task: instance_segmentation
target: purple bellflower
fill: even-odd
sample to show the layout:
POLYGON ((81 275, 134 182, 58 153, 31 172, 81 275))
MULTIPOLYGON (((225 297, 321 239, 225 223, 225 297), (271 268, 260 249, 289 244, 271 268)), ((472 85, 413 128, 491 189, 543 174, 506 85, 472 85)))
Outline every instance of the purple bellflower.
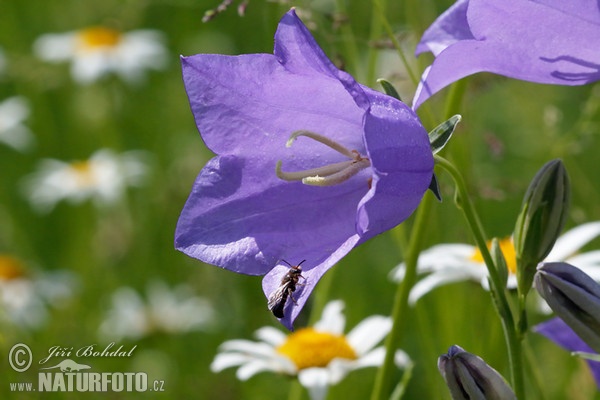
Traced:
MULTIPOLYGON (((579 352, 596 354, 596 352, 583 341, 564 321, 557 317, 556 317, 537 325, 532 330, 548 338, 561 347, 571 352, 579 352)), ((597 386, 600 388, 600 361, 586 360, 591 371, 597 386)))
POLYGON ((357 245, 401 223, 414 211, 432 180, 434 164, 427 133, 414 112, 400 101, 359 84, 348 74, 336 68, 326 56, 292 9, 281 20, 275 35, 274 54, 253 54, 234 56, 203 54, 182 58, 184 83, 198 128, 207 147, 218 155, 207 163, 198 176, 179 219, 175 236, 175 248, 194 258, 239 273, 264 276, 263 289, 268 299, 282 284, 282 279, 290 269, 283 261, 296 265, 303 259, 302 275, 286 302, 282 322, 289 329, 320 277, 357 245))
POLYGON ((446 86, 460 79, 478 72, 486 71, 516 79, 540 83, 575 86, 586 84, 600 79, 600 52, 597 47, 600 36, 600 6, 596 0, 458 0, 426 30, 416 50, 416 55, 429 51, 436 57, 433 64, 425 70, 413 101, 413 108, 417 108, 428 98, 446 86))

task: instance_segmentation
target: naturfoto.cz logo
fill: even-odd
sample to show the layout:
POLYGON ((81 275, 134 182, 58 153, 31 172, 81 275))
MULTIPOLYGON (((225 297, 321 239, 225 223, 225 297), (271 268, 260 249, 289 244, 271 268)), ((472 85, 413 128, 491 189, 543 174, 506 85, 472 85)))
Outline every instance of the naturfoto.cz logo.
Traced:
MULTIPOLYGON (((164 391, 164 380, 153 380, 150 386, 148 377, 145 372, 95 372, 90 365, 78 362, 70 358, 66 358, 61 361, 39 368, 37 386, 32 382, 10 382, 10 391, 27 392, 131 392, 164 391)), ((115 343, 111 343, 100 351, 96 345, 85 346, 78 349, 56 346, 50 348, 46 357, 39 360, 38 365, 44 365, 50 360, 59 357, 130 357, 137 345, 128 350, 122 345, 115 349, 115 343)), ((10 349, 8 360, 12 369, 21 373, 26 371, 32 366, 33 356, 30 348, 26 344, 18 343, 10 349)))

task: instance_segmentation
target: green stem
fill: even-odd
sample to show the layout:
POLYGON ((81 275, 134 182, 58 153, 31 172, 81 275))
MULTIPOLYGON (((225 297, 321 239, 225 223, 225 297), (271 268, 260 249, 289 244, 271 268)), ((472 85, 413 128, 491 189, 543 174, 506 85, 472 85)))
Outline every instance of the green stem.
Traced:
POLYGON ((436 155, 435 158, 437 164, 450 174, 454 181, 457 189, 459 205, 462 210, 486 265, 488 269, 490 284, 495 306, 500 316, 509 353, 509 359, 513 389, 518 399, 525 399, 523 380, 522 351, 522 344, 518 335, 513 316, 506 295, 504 286, 497 271, 491 255, 489 251, 482 226, 473 204, 468 194, 467 188, 461 174, 450 162, 443 158, 436 155))
POLYGON ((412 69, 405 55, 400 43, 395 36, 392 28, 387 19, 386 14, 385 5, 381 1, 383 0, 373 0, 374 9, 377 14, 379 22, 380 22, 398 54, 407 72, 412 83, 416 86, 419 81, 419 79, 415 72, 412 69))
MULTIPOLYGON (((347 70, 354 72, 353 76, 363 76, 360 66, 360 58, 354 34, 350 25, 346 22, 342 22, 340 26, 340 31, 345 52, 344 63, 345 61, 347 70)), ((335 7, 337 14, 343 18, 347 15, 346 0, 336 0, 335 3, 336 7, 335 7)))
MULTIPOLYGON (((382 9, 386 9, 387 5, 387 0, 373 0, 374 3, 377 3, 373 10, 371 18, 371 29, 369 39, 372 44, 379 39, 382 33, 381 18, 377 10, 382 9)), ((367 61, 367 70, 366 81, 368 85, 374 84, 377 77, 376 75, 377 71, 378 57, 379 50, 373 45, 369 46, 367 61)))
POLYGON ((383 365, 379 368, 371 398, 373 400, 382 400, 388 398, 391 386, 392 377, 395 370, 394 359, 395 352, 400 343, 408 321, 406 317, 408 306, 408 300, 409 294, 416 280, 417 270, 417 262, 418 256, 423 245, 424 233, 427 226, 427 220, 432 202, 432 195, 425 195, 418 209, 411 235, 405 259, 406 268, 405 277, 396 292, 392 314, 393 325, 391 331, 386 340, 386 354, 383 365))

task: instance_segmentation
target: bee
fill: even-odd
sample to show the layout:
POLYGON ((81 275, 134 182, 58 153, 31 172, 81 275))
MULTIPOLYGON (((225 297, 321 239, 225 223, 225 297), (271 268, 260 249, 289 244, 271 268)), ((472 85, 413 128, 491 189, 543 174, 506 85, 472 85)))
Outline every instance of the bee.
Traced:
POLYGON ((296 302, 292 295, 298 285, 299 278, 306 279, 301 275, 302 271, 301 264, 307 260, 303 260, 297 265, 295 266, 282 259, 291 268, 282 278, 280 286, 269 296, 268 303, 268 308, 276 318, 284 318, 284 313, 283 311, 288 298, 289 297, 295 304, 296 302))

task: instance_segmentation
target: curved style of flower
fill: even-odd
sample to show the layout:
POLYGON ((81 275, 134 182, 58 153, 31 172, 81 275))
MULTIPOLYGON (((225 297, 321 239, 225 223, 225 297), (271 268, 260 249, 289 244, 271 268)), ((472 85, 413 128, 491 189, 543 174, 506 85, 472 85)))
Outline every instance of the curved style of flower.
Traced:
POLYGON ((42 35, 34 42, 33 51, 40 59, 51 62, 57 62, 70 61, 72 77, 79 83, 85 84, 93 82, 112 72, 129 82, 136 82, 143 78, 144 70, 150 69, 159 70, 165 68, 167 61, 167 53, 162 32, 154 30, 136 30, 128 32, 121 32, 104 26, 93 26, 79 30, 63 33, 42 35))
POLYGON ((30 111, 29 107, 24 99, 20 97, 12 97, 5 100, 0 103, 0 141, 13 148, 20 151, 26 151, 31 148, 34 141, 33 135, 27 126, 23 123, 29 115, 30 111))
POLYGON ((597 50, 597 39, 600 35, 600 10, 596 0, 575 0, 571 1, 553 0, 536 1, 526 0, 459 0, 440 16, 425 32, 416 50, 416 55, 429 51, 436 57, 433 64, 424 71, 413 101, 413 108, 417 108, 428 98, 446 86, 460 79, 478 72, 486 71, 516 79, 540 83, 563 85, 583 85, 600 79, 600 54, 597 50))
MULTIPOLYGON (((345 318, 342 312, 344 304, 341 300, 328 302, 324 309, 321 318, 313 327, 300 329, 288 335, 272 327, 264 327, 254 332, 259 342, 238 339, 224 342, 211 365, 212 372, 219 372, 227 368, 238 366, 237 375, 238 379, 245 380, 262 371, 269 371, 298 377, 300 384, 309 390, 311 400, 324 399, 330 386, 337 384, 351 371, 361 368, 378 366, 382 364, 386 350, 382 347, 373 348, 391 331, 392 323, 390 318, 376 315, 366 318, 344 336, 345 318)), ((398 350, 395 354, 396 365, 400 367, 408 367, 412 362, 405 352, 398 350)))
POLYGON ((40 212, 49 212, 61 199, 76 204, 80 203, 87 199, 93 199, 97 206, 105 206, 117 202, 123 195, 126 187, 138 185, 142 182, 146 174, 147 167, 144 161, 145 153, 138 151, 133 151, 117 154, 107 149, 97 150, 87 161, 77 161, 69 163, 51 159, 43 160, 39 163, 38 171, 25 178, 23 186, 25 192, 33 207, 40 212))
POLYGON ((169 334, 182 333, 205 329, 213 323, 214 317, 214 310, 207 300, 193 295, 191 288, 184 284, 177 286, 171 290, 164 282, 155 281, 148 283, 146 291, 146 302, 133 288, 123 287, 118 289, 111 295, 112 305, 99 329, 100 336, 116 340, 124 338, 137 339, 147 336, 155 332, 161 332, 169 334))
MULTIPOLYGON (((585 343, 564 321, 557 317, 556 317, 532 327, 533 331, 538 333, 548 338, 561 347, 571 352, 591 353, 596 354, 594 350, 585 343)), ((586 360, 598 388, 600 388, 600 361, 586 360)))
MULTIPOLYGON (((460 281, 471 280, 479 282, 484 288, 488 289, 488 273, 480 252, 475 246, 464 244, 441 244, 433 247, 421 253, 418 262, 418 274, 430 274, 417 282, 411 291, 409 299, 410 303, 414 304, 424 295, 439 286, 460 281)), ((582 224, 568 231, 558 238, 554 246, 545 261, 564 261, 577 266, 596 281, 600 281, 600 250, 576 254, 578 250, 600 235, 600 221, 582 224)), ((515 249, 511 238, 506 238, 500 241, 500 246, 506 260, 509 273, 507 287, 514 290, 517 286, 515 249)), ((391 280, 400 281, 404 276, 404 263, 391 270, 391 280)))
POLYGON ((178 222, 175 237, 175 248, 194 258, 240 273, 265 276, 262 286, 267 298, 278 288, 289 268, 282 260, 295 264, 304 259, 302 284, 288 303, 282 322, 289 328, 317 282, 326 271, 356 246, 405 220, 417 206, 433 177, 433 159, 427 134, 415 113, 400 101, 360 85, 348 74, 337 69, 325 55, 292 9, 282 19, 276 32, 274 54, 256 54, 233 56, 203 54, 182 58, 184 82, 198 128, 206 144, 217 156, 209 161, 199 174, 178 222))
POLYGON ((9 254, 0 254, 0 325, 5 318, 8 322, 27 329, 36 329, 41 327, 47 322, 50 308, 59 307, 72 297, 77 285, 75 276, 68 271, 43 272, 31 270, 23 261, 9 254))

